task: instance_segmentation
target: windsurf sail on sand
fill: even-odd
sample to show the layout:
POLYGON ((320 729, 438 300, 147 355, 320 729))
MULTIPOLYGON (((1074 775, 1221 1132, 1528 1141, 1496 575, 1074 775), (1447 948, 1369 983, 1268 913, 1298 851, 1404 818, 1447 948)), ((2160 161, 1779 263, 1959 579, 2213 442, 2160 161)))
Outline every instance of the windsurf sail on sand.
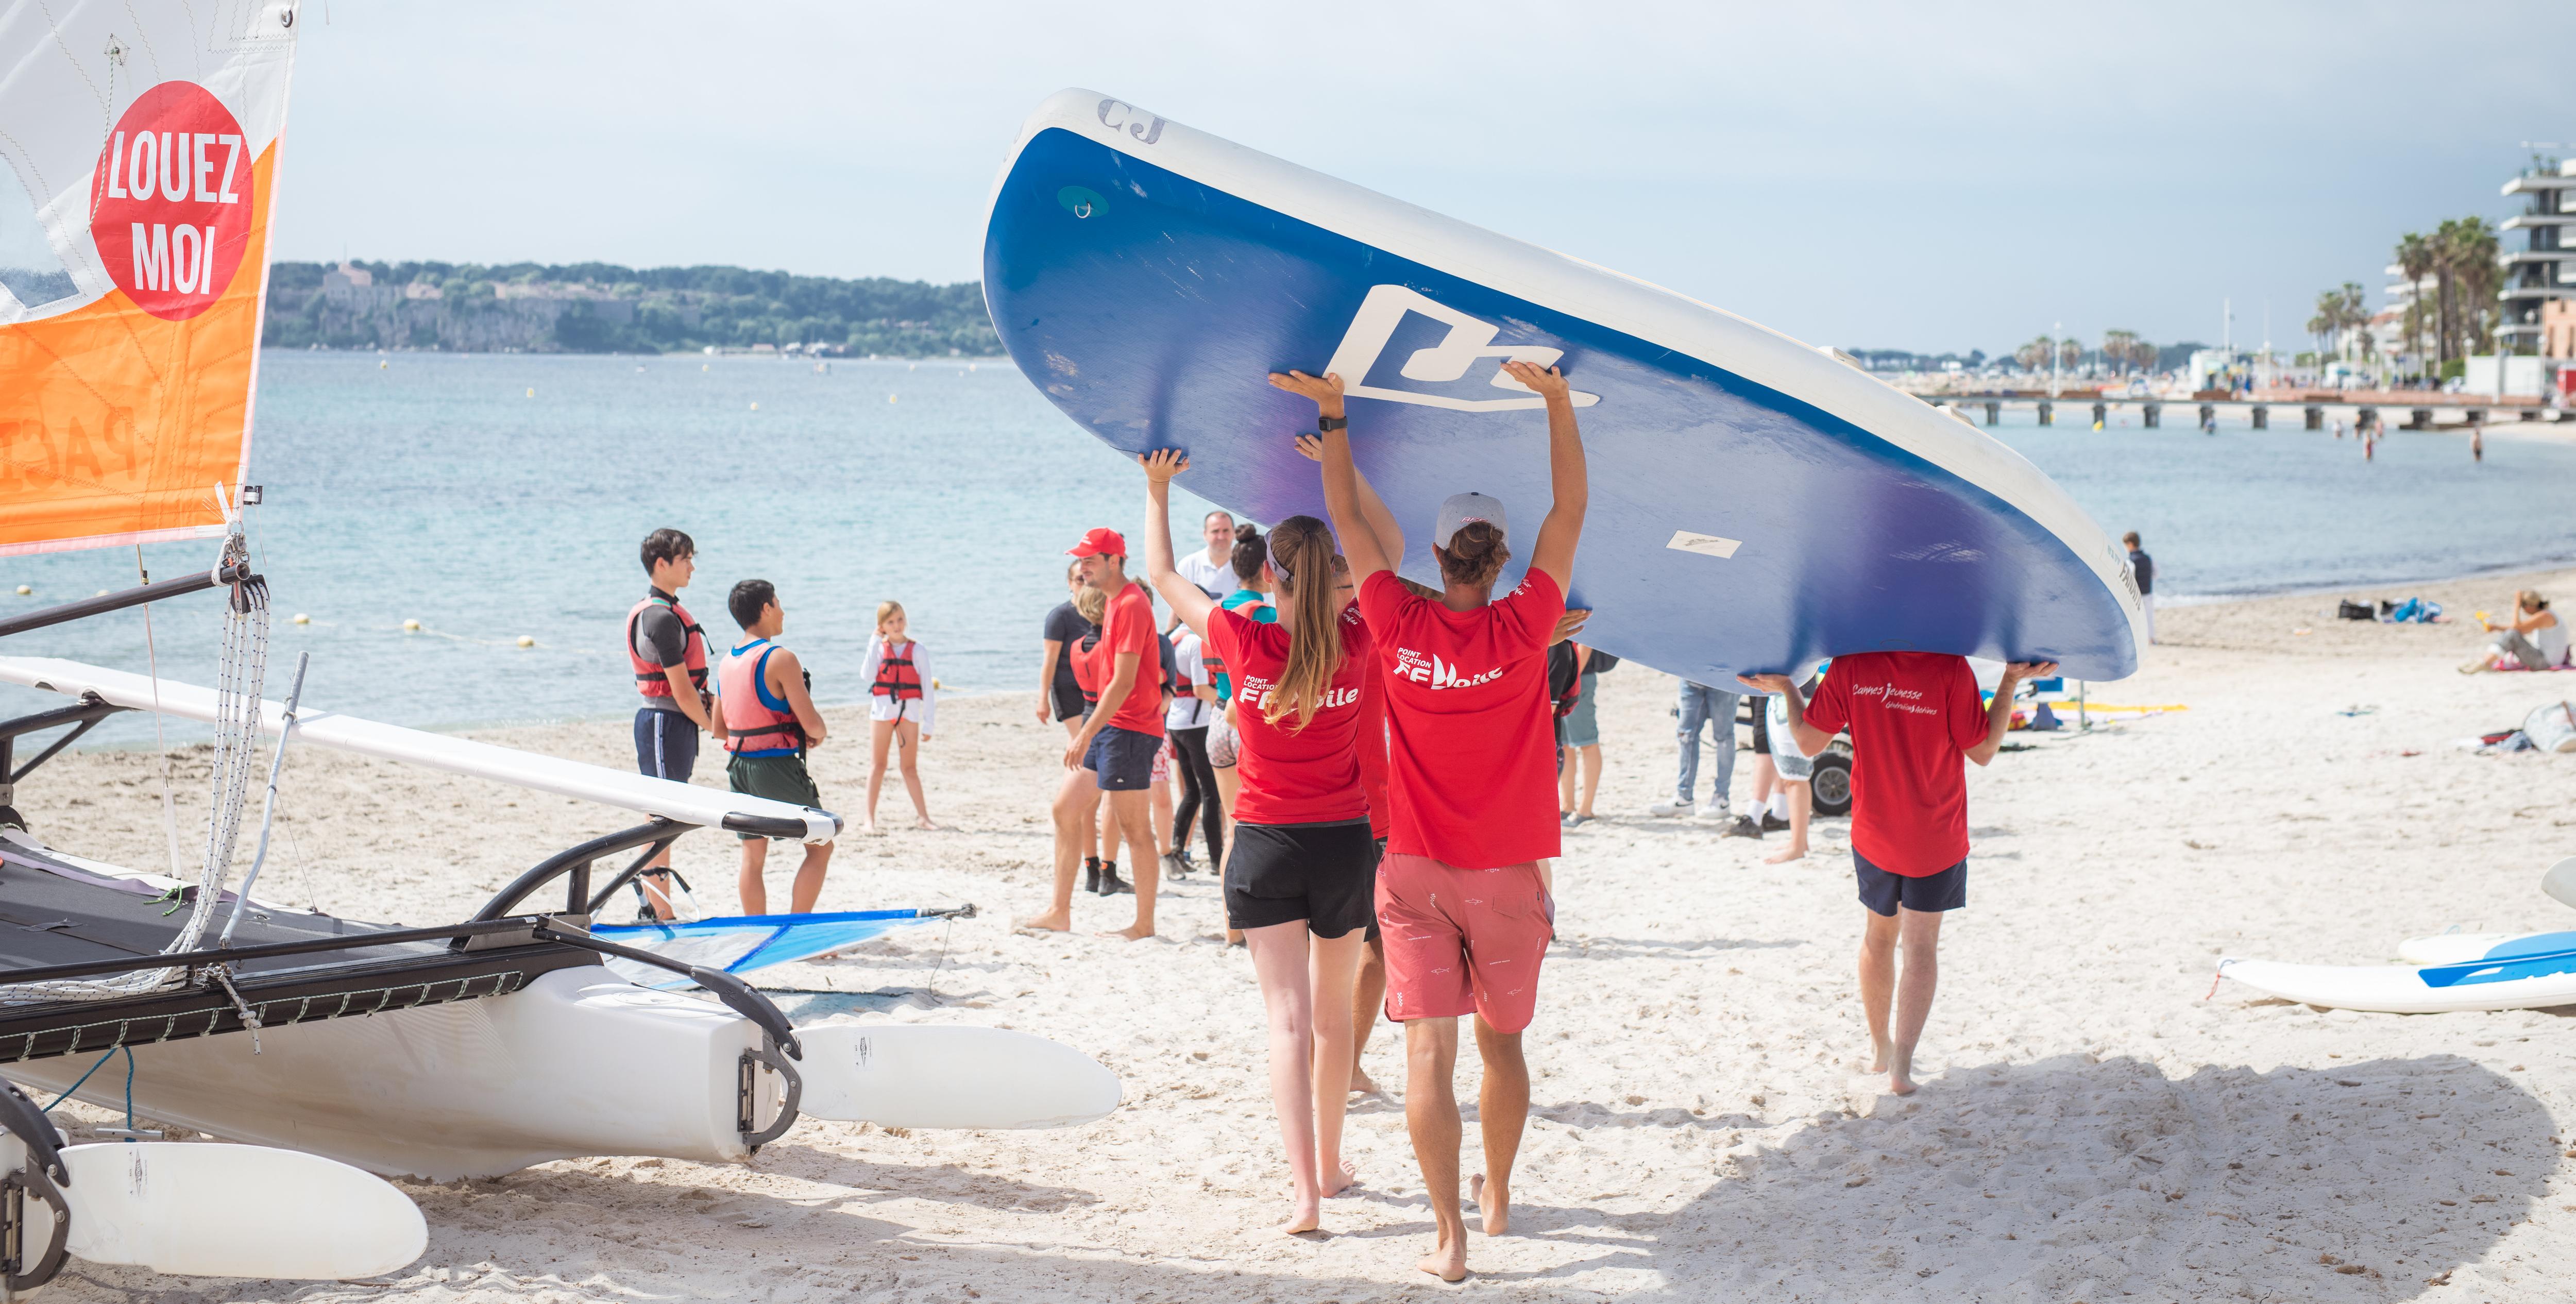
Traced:
POLYGON ((0 11, 0 49, 12 51, 0 86, 0 350, 0 555, 223 535, 228 502, 246 467, 274 188, 299 16, 294 0, 135 0, 122 4, 14 5, 0 11))
MULTIPOLYGON (((859 943, 900 928, 973 915, 972 905, 951 909, 916 909, 748 916, 630 925, 593 925, 591 933, 604 940, 647 950, 701 968, 736 974, 815 957, 859 943)), ((628 960, 610 958, 606 967, 638 985, 670 989, 690 986, 687 977, 628 960)))
POLYGON ((1067 416, 1125 454, 1179 447, 1192 458, 1182 487, 1257 521, 1324 512, 1317 473, 1292 440, 1315 423, 1314 405, 1264 384, 1269 370, 1337 371, 1345 381, 1354 456, 1407 530, 1403 574, 1437 584, 1427 528, 1445 495, 1474 489, 1503 499, 1516 533, 1502 585, 1514 584, 1549 496, 1543 403, 1501 369, 1508 359, 1565 367, 1584 429, 1591 501, 1568 601, 1593 610, 1584 642, 1701 683, 1728 684, 1738 671, 1785 671, 1833 654, 1906 649, 2060 663, 2073 678, 2116 681, 2134 671, 2143 634, 2141 601, 2124 554, 2062 489, 2009 447, 1823 350, 1667 290, 1401 202, 1185 126, 1109 95, 1070 89, 1048 99, 1025 123, 992 192, 984 259, 987 306, 1014 364, 1067 416))

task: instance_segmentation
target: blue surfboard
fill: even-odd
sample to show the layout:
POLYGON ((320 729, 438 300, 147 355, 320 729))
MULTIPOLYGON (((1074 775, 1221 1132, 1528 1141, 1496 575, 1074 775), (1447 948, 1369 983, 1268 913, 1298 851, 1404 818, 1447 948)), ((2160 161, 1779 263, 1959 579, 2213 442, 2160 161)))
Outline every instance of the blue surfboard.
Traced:
MULTIPOLYGON (((1070 418, 1123 453, 1180 447, 1192 458, 1184 487, 1257 522, 1324 512, 1317 471, 1292 445, 1313 423, 1313 405, 1266 384, 1270 370, 1338 371, 1346 383, 1354 455, 1407 531, 1403 575, 1437 584, 1427 536, 1439 500, 1463 489, 1492 494, 1506 504, 1517 576, 1549 503, 1543 404, 1500 370, 1508 358, 1563 366, 1585 431, 1591 502, 1568 597, 1595 610, 1584 642, 1663 670, 1722 687, 1740 672, 1791 670, 1832 654, 1908 649, 2059 663, 2078 679, 2117 680, 2134 671, 2143 625, 2126 557, 2053 481, 1987 434, 1825 352, 1687 298, 1283 162, 1090 90, 1053 95, 1026 123, 992 196, 985 251, 987 307, 1014 362, 1070 418)), ((1143 499, 1136 506, 1103 504, 1103 523, 1131 522, 1143 499)))

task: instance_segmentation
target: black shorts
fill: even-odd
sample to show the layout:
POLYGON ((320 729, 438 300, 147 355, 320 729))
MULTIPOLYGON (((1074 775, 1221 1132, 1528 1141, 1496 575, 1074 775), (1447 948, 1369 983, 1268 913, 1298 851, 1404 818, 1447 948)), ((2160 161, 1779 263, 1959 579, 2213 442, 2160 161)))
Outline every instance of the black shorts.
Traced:
MULTIPOLYGON (((1383 864, 1388 839, 1382 836, 1373 838, 1374 864, 1383 864)), ((1380 941, 1380 927, 1376 919, 1372 907, 1372 916, 1367 928, 1367 941, 1374 945, 1380 941)))
POLYGON ((1164 737, 1109 725, 1099 730, 1084 758, 1084 767, 1096 773, 1098 787, 1104 791, 1142 790, 1150 786, 1154 759, 1164 744, 1164 737))
POLYGON ((1059 682, 1050 687, 1050 698, 1055 722, 1062 722, 1079 718, 1088 714, 1089 707, 1078 687, 1069 683, 1059 682))
POLYGON ((1900 907, 1918 912, 1943 912, 1965 907, 1966 860, 1927 876, 1902 876, 1874 866, 1854 850, 1853 857, 1857 874, 1859 900, 1872 912, 1881 916, 1894 916, 1900 907))
POLYGON ((692 777, 700 740, 698 728, 689 718, 678 711, 644 707, 637 710, 633 729, 639 772, 645 775, 685 783, 692 777))
POLYGON ((1375 924, 1374 895, 1377 853, 1366 819, 1339 822, 1284 825, 1237 824, 1225 862, 1224 877, 1228 928, 1244 930, 1305 920, 1314 935, 1334 939, 1375 924))
POLYGON ((1757 757, 1768 756, 1771 750, 1769 735, 1767 703, 1767 695, 1747 694, 1745 698, 1752 708, 1750 749, 1757 757))

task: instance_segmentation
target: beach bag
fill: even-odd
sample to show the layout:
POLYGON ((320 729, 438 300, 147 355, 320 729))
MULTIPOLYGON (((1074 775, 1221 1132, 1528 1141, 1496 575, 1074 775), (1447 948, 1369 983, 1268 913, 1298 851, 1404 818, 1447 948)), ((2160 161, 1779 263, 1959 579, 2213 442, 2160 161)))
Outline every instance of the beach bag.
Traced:
POLYGON ((2339 601, 2338 616, 2342 620, 2374 621, 2378 618, 2371 604, 2346 599, 2339 601))
POLYGON ((2526 717, 2522 730, 2536 749, 2544 752, 2561 753, 2576 751, 2576 716, 2572 716, 2569 704, 2563 701, 2543 705, 2526 717))

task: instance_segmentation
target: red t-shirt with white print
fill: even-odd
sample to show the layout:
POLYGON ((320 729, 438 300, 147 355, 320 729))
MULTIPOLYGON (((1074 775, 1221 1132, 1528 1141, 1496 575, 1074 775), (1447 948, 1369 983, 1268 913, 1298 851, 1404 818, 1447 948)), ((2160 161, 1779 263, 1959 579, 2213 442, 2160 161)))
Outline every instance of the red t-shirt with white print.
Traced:
POLYGON ((1492 869, 1560 855, 1554 744, 1544 655, 1565 608, 1562 591, 1546 572, 1532 567, 1511 593, 1475 610, 1459 612, 1409 593, 1390 572, 1374 572, 1363 584, 1356 604, 1368 620, 1385 677, 1389 751, 1390 853, 1423 856, 1463 869, 1492 869))
POLYGON ((1969 855, 1964 754, 1988 736, 1987 712, 1971 667, 1963 656, 1917 652, 1874 652, 1836 657, 1805 711, 1806 722, 1829 733, 1850 729, 1853 749, 1851 837, 1855 851, 1873 865, 1900 876, 1923 877, 1951 868, 1969 855))

